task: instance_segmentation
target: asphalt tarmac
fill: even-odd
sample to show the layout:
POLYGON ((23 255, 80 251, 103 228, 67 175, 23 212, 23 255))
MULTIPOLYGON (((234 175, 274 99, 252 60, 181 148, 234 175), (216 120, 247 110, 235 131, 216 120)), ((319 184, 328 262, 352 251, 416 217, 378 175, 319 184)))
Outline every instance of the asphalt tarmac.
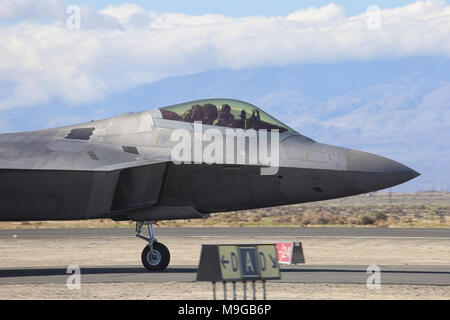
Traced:
MULTIPOLYGON (((236 238, 243 237, 247 238, 252 237, 280 238, 287 237, 326 237, 365 238, 440 238, 446 239, 450 238, 450 229, 397 228, 330 228, 332 227, 316 228, 267 227, 263 228, 259 227, 251 228, 227 227, 200 227, 178 228, 158 227, 154 227, 156 236, 167 237, 204 237, 213 238, 217 237, 236 238)), ((84 238, 123 237, 134 237, 134 227, 128 228, 105 228, 65 229, 31 229, 9 230, 0 230, 0 238, 10 238, 16 235, 21 238, 38 239, 67 238, 84 238)), ((147 231, 143 229, 143 234, 147 231)))
MULTIPOLYGON (((81 283, 106 283, 129 282, 168 282, 172 281, 183 282, 196 281, 197 266, 172 266, 161 272, 147 272, 142 266, 97 266, 81 268, 81 283)), ((329 283, 352 284, 365 284, 369 275, 367 271, 367 266, 343 265, 292 265, 290 266, 282 266, 281 271, 282 278, 279 282, 296 283, 329 283)), ((446 266, 380 266, 381 272, 381 283, 386 284, 432 285, 450 286, 450 267, 446 266)), ((0 284, 64 284, 72 272, 68 273, 66 268, 6 268, 0 270, 0 284)))

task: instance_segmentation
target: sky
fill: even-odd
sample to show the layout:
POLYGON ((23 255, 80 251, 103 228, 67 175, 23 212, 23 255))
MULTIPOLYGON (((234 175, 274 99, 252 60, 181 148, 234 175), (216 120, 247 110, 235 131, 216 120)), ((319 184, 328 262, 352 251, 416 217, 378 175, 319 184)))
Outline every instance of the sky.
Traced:
POLYGON ((220 7, 213 7, 211 13, 199 3, 188 9, 184 3, 178 13, 170 11, 178 8, 151 1, 146 5, 115 2, 111 5, 101 2, 81 6, 79 14, 71 9, 69 2, 57 0, 0 0, 0 110, 18 107, 27 107, 46 103, 52 99, 59 99, 68 105, 102 98, 112 93, 167 77, 225 68, 238 69, 283 65, 400 58, 417 55, 450 56, 450 6, 442 1, 420 1, 393 8, 380 8, 378 28, 373 28, 374 17, 349 2, 325 3, 321 6, 303 8, 280 0, 275 16, 271 9, 275 4, 261 6, 264 15, 254 16, 249 7, 244 10, 248 15, 237 17, 220 12, 220 7), (347 8, 358 13, 346 14, 347 8))
MULTIPOLYGON (((318 7, 326 6, 331 1, 323 0, 308 1, 300 0, 279 0, 275 1, 247 0, 233 0, 221 1, 199 0, 188 1, 180 0, 152 1, 142 0, 132 2, 147 10, 159 13, 174 12, 182 13, 192 15, 219 14, 234 17, 242 17, 255 15, 272 16, 283 16, 295 11, 313 6, 318 7)), ((405 5, 412 2, 411 0, 402 0, 392 1, 384 0, 380 1, 368 0, 349 0, 345 1, 334 1, 334 3, 345 8, 347 15, 354 15, 362 13, 371 5, 376 5, 382 8, 391 8, 405 5)), ((111 5, 117 6, 127 3, 127 1, 113 0, 106 0, 98 1, 87 0, 83 1, 72 1, 71 3, 76 4, 89 5, 97 10, 100 10, 111 5)))

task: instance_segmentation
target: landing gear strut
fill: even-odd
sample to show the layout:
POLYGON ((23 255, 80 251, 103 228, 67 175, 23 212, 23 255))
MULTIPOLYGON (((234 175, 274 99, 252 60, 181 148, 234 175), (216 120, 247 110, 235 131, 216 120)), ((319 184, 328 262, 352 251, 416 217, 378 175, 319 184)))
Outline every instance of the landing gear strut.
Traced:
POLYGON ((152 271, 161 271, 165 269, 168 265, 170 261, 170 253, 166 246, 161 243, 157 242, 157 241, 154 235, 153 226, 154 222, 150 221, 136 221, 136 237, 140 238, 148 242, 148 244, 143 250, 141 255, 141 259, 144 266, 147 270, 152 271), (148 225, 149 238, 141 235, 142 227, 148 225))

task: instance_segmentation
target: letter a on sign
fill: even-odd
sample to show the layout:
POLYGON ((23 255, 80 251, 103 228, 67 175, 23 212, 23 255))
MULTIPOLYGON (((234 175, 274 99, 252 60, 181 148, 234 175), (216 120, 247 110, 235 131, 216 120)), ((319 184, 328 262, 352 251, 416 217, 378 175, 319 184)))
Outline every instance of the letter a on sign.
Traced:
POLYGON ((242 266, 242 275, 244 280, 252 279, 260 277, 258 264, 257 257, 256 247, 239 247, 240 254, 242 266))
POLYGON ((247 273, 251 273, 255 271, 255 267, 252 263, 252 258, 251 260, 250 254, 248 251, 246 254, 246 260, 245 258, 246 264, 246 271, 247 273))

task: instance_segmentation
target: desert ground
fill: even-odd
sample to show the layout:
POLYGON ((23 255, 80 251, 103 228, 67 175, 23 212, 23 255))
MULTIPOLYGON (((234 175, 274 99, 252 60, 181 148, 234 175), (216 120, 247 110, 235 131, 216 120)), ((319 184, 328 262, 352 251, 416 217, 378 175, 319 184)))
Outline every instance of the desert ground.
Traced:
MULTIPOLYGON (((7 285, 0 285, 0 299, 104 299, 121 300, 134 299, 171 300, 175 299, 186 300, 205 300, 212 299, 212 288, 210 283, 200 282, 148 282, 144 283, 119 283, 83 284, 79 290, 68 290, 64 284, 7 285)), ((353 300, 391 300, 395 299, 414 300, 423 300, 427 299, 440 300, 450 300, 450 287, 444 286, 383 285, 379 290, 370 290, 364 285, 342 284, 329 284, 273 283, 269 282, 266 286, 267 299, 274 300, 348 299, 353 300)), ((237 285, 237 299, 241 300, 243 296, 241 285, 237 285)), ((222 300, 222 286, 217 284, 217 298, 222 300)), ((257 284, 257 299, 261 299, 261 284, 257 284)), ((227 297, 231 299, 231 291, 228 287, 227 297)))
MULTIPOLYGON (((318 202, 258 209, 211 214, 210 218, 206 219, 163 221, 158 222, 162 226, 175 227, 208 226, 265 227, 287 226, 292 227, 336 226, 347 227, 403 227, 410 228, 414 227, 429 228, 450 228, 450 192, 399 193, 378 192, 374 193, 318 202)), ((113 227, 129 227, 134 222, 126 221, 119 222, 108 219, 99 219, 98 220, 70 221, 7 222, 0 222, 0 229, 45 228, 61 228, 80 227, 84 228, 113 227)))

